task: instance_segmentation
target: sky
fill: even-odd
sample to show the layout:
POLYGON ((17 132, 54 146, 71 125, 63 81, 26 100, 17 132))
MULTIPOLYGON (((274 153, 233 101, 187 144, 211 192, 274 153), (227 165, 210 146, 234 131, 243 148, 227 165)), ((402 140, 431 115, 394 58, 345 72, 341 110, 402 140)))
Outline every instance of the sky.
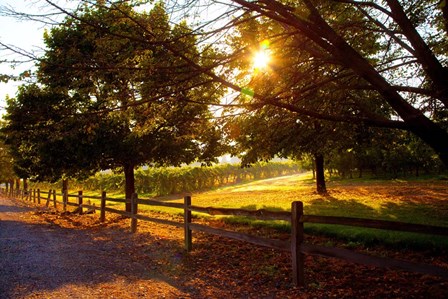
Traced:
MULTIPOLYGON (((37 51, 43 47, 43 37, 44 27, 41 23, 29 21, 21 21, 11 17, 0 16, 0 41, 5 44, 24 49, 27 51, 37 51)), ((37 0, 0 0, 0 6, 12 7, 17 11, 32 13, 38 12, 41 5, 37 0)), ((4 112, 5 102, 5 98, 8 94, 11 98, 15 96, 17 89, 23 82, 9 82, 8 84, 0 83, 0 113, 4 112)), ((33 63, 29 63, 22 65, 18 65, 13 68, 9 65, 4 63, 0 63, 0 73, 17 75, 29 69, 33 66, 33 63)), ((0 61, 15 58, 13 54, 0 51, 0 61)))

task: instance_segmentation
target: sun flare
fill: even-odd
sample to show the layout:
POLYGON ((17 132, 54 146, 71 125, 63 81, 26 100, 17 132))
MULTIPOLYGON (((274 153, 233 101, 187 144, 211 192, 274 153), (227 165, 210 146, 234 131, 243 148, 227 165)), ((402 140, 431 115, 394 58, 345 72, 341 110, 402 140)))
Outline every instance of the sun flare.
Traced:
POLYGON ((270 61, 270 56, 267 50, 263 49, 255 53, 255 54, 253 58, 253 65, 254 69, 263 69, 267 67, 270 61))

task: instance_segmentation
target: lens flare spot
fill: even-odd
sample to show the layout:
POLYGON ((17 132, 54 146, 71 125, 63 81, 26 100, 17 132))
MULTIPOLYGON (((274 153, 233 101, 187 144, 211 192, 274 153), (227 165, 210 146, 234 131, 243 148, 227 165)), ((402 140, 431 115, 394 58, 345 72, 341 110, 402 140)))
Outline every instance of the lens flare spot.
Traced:
POLYGON ((260 50, 259 52, 255 53, 253 60, 253 67, 256 69, 263 69, 267 67, 269 63, 270 59, 270 57, 269 53, 265 50, 260 50))

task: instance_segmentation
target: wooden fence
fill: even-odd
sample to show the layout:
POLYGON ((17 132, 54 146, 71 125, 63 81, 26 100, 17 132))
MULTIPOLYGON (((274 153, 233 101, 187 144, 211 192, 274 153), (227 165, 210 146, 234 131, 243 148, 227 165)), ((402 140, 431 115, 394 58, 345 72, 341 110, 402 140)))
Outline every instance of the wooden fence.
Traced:
POLYGON ((108 198, 105 191, 101 196, 86 196, 80 191, 74 195, 65 193, 57 194, 54 189, 44 193, 38 189, 15 195, 41 205, 43 200, 48 208, 50 204, 55 208, 61 203, 64 211, 69 206, 77 207, 74 212, 82 214, 84 209, 100 211, 100 221, 104 222, 106 212, 119 214, 130 218, 130 228, 132 232, 137 232, 137 220, 147 221, 184 228, 185 248, 188 252, 193 249, 192 236, 193 230, 238 240, 291 253, 292 273, 293 283, 298 286, 305 286, 305 255, 310 255, 340 259, 355 263, 378 267, 403 270, 441 277, 448 278, 448 269, 431 265, 373 256, 355 252, 345 249, 320 246, 304 242, 304 223, 315 223, 351 226, 427 234, 444 236, 448 236, 448 228, 435 226, 413 224, 378 220, 343 217, 308 215, 303 215, 303 203, 298 201, 292 203, 291 211, 280 212, 264 210, 250 210, 206 207, 192 206, 190 196, 184 197, 184 203, 169 203, 146 199, 139 199, 135 193, 130 200, 131 204, 131 212, 114 209, 106 206, 106 202, 117 202, 126 203, 125 199, 108 198), (291 237, 288 241, 264 238, 247 234, 215 228, 192 222, 192 212, 198 212, 213 215, 234 215, 252 217, 262 220, 285 220, 291 222, 291 237), (155 218, 138 213, 138 205, 161 206, 182 209, 184 213, 184 223, 155 218), (100 207, 84 202, 90 199, 100 200, 100 207), (77 202, 70 202, 70 198, 75 198, 77 202))

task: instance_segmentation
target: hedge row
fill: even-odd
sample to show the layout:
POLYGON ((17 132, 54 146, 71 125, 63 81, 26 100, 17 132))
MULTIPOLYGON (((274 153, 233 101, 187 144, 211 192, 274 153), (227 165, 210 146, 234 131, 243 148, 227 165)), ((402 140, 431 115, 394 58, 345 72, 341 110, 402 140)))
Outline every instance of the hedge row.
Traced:
MULTIPOLYGON (((247 168, 242 168, 237 164, 221 164, 210 167, 192 167, 188 166, 180 167, 172 167, 139 169, 135 173, 135 180, 136 192, 140 194, 150 194, 155 196, 166 195, 184 192, 191 192, 228 185, 255 179, 260 179, 292 174, 301 171, 300 164, 292 162, 271 162, 267 163, 259 163, 247 168)), ((99 173, 94 176, 82 182, 81 183, 84 190, 93 190, 120 191, 124 190, 124 175, 111 173, 99 173)))

